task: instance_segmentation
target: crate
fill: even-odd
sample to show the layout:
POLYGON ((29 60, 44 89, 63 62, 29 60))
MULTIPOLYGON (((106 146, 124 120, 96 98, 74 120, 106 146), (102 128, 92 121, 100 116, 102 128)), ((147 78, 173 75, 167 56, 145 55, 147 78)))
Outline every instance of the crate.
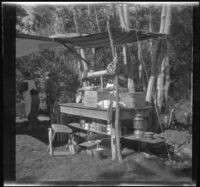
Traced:
POLYGON ((110 91, 99 91, 89 90, 85 90, 84 99, 84 105, 90 107, 97 107, 97 103, 102 100, 109 100, 110 98, 110 91))
POLYGON ((120 101, 121 101, 126 104, 126 107, 129 108, 134 108, 141 107, 145 106, 145 93, 143 92, 133 92, 131 93, 119 93, 119 95, 120 101))

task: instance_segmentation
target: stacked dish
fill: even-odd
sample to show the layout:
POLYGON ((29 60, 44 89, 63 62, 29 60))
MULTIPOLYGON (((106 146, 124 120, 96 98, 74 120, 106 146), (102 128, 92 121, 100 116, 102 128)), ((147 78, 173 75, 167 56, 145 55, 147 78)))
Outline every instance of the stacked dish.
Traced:
POLYGON ((149 140, 153 139, 153 137, 154 133, 152 132, 144 132, 144 138, 149 140))

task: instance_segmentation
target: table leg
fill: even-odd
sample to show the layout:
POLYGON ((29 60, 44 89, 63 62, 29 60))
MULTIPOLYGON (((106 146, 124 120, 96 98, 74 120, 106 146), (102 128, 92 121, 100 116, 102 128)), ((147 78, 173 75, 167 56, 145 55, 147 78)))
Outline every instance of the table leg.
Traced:
POLYGON ((115 133, 115 129, 111 124, 111 146, 112 160, 115 160, 117 155, 116 154, 116 138, 115 133))

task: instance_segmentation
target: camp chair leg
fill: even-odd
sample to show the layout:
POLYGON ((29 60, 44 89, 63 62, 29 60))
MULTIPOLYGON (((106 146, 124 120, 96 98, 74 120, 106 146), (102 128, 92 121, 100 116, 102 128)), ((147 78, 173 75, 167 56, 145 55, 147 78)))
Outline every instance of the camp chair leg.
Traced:
POLYGON ((55 137, 55 134, 57 133, 53 132, 52 128, 48 128, 49 132, 49 147, 48 145, 47 151, 51 152, 50 153, 51 156, 53 153, 53 146, 52 148, 53 141, 55 137), (53 135, 52 136, 52 134, 53 134, 53 135))
POLYGON ((51 156, 53 154, 52 145, 52 128, 49 128, 48 130, 49 140, 49 144, 48 149, 51 156))
POLYGON ((70 145, 69 147, 70 153, 75 154, 74 145, 70 145))

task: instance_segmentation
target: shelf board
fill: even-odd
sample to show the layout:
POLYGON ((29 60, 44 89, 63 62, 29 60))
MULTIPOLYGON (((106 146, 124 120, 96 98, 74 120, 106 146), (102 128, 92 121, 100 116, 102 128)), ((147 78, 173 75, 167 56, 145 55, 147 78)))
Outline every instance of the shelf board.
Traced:
POLYGON ((123 136, 124 139, 132 140, 137 141, 149 143, 154 144, 162 143, 165 141, 163 139, 159 138, 148 139, 142 138, 137 138, 133 135, 135 134, 130 134, 132 135, 123 136))
POLYGON ((81 125, 78 123, 69 123, 68 126, 69 126, 83 130, 93 132, 99 134, 110 136, 112 135, 108 134, 107 134, 103 132, 95 131, 87 129, 85 129, 79 126, 81 125))

